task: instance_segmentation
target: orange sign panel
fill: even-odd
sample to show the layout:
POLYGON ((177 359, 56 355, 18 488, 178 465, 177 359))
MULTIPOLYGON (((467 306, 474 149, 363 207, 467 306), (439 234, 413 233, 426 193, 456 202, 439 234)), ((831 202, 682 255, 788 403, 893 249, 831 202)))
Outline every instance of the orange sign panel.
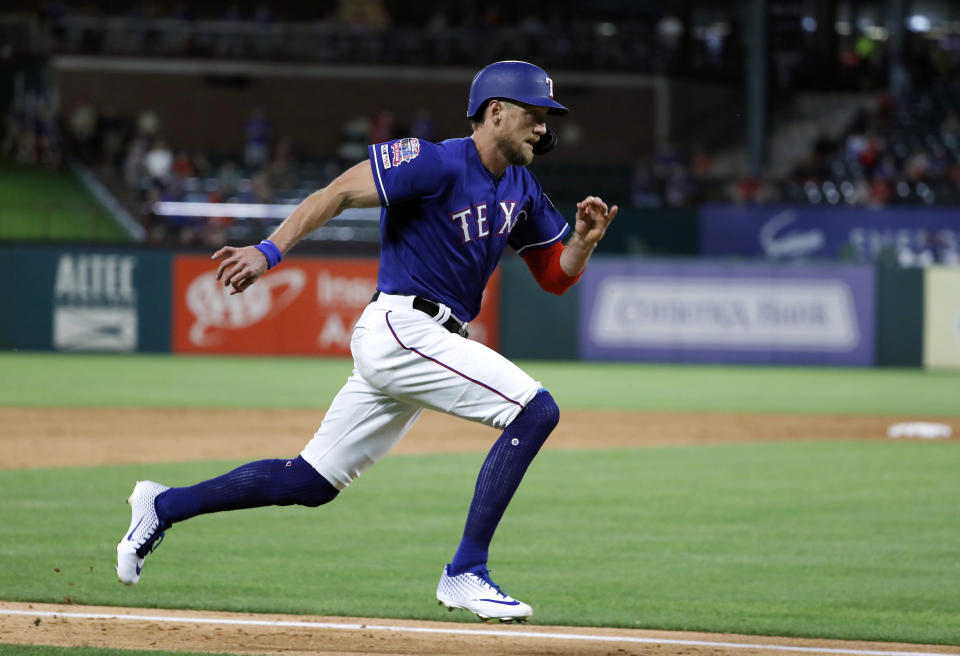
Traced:
MULTIPOLYGON (((280 354, 348 356, 351 330, 376 289, 377 260, 367 259, 291 257, 241 294, 233 295, 215 280, 217 264, 207 257, 182 255, 174 258, 173 295, 173 351, 179 353, 280 354)), ((495 349, 498 345, 499 304, 499 271, 494 274, 487 288, 481 313, 469 326, 470 337, 495 349)))

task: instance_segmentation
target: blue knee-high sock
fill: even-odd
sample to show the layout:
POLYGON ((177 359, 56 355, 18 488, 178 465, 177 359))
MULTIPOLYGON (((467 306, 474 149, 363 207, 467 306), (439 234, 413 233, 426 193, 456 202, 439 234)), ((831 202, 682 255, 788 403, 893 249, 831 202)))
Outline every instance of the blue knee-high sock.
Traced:
POLYGON ((262 460, 245 464, 221 476, 187 487, 171 488, 158 495, 155 504, 159 520, 164 527, 200 514, 273 505, 290 505, 297 504, 313 507, 329 502, 338 494, 338 490, 299 455, 293 460, 276 459, 262 460))
POLYGON ((478 571, 486 567, 489 545, 497 526, 531 462, 559 420, 559 410, 552 396, 545 390, 540 390, 537 394, 506 429, 490 451, 479 473, 462 540, 450 566, 450 574, 455 575, 468 571, 478 571))

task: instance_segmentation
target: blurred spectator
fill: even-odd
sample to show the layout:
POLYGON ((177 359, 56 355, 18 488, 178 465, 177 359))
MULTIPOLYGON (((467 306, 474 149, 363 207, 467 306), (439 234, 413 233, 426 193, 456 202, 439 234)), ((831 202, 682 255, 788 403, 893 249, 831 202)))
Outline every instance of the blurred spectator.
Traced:
POLYGON ((665 182, 664 195, 666 204, 671 207, 682 207, 691 204, 697 194, 696 185, 684 163, 677 161, 668 168, 665 182))
POLYGON ((260 171, 251 178, 251 194, 247 202, 264 203, 272 203, 274 200, 274 191, 270 184, 266 171, 260 171))
POLYGON ((781 202, 782 198, 782 192, 771 175, 765 173, 761 178, 760 184, 755 195, 755 201, 759 204, 775 204, 781 202))
POLYGON ((217 172, 216 179, 217 185, 220 195, 224 198, 229 198, 235 194, 238 188, 242 175, 240 170, 235 161, 228 159, 222 163, 217 172))
MULTIPOLYGON (((217 217, 209 217, 206 221, 201 236, 203 243, 210 247, 218 247, 223 245, 227 240, 226 234, 228 229, 234 222, 234 218, 230 217, 221 216, 217 217)), ((224 198, 219 190, 215 190, 209 193, 206 200, 210 203, 218 203, 223 202, 224 198)))
POLYGON ((694 178, 700 181, 707 181, 712 177, 713 162, 709 152, 700 145, 695 151, 691 159, 691 168, 694 178))
POLYGON ((265 169, 267 185, 276 192, 282 195, 291 195, 295 190, 298 180, 296 169, 296 162, 293 156, 291 142, 289 138, 280 139, 275 147, 273 157, 265 169))
POLYGON ((4 129, 0 153, 9 156, 22 163, 33 164, 41 164, 56 167, 62 163, 62 152, 55 104, 53 100, 48 99, 48 92, 25 91, 18 81, 14 97, 3 120, 4 129))
POLYGON ((925 180, 930 166, 929 158, 926 152, 918 149, 912 152, 904 164, 904 170, 908 179, 914 182, 925 180))
POLYGON ((5 118, 5 134, 2 152, 6 155, 11 156, 19 162, 35 162, 35 136, 30 118, 28 101, 26 97, 18 94, 14 99, 5 118))
POLYGON ((416 113, 410 127, 410 135, 428 142, 433 142, 436 137, 436 123, 430 110, 426 108, 419 108, 416 113))
POLYGON ((372 142, 370 138, 370 121, 364 116, 357 116, 344 124, 341 128, 340 142, 337 149, 337 155, 342 169, 361 161, 367 157, 367 145, 372 142))
POLYGON ((659 185, 654 173, 652 163, 647 159, 642 159, 635 165, 631 189, 631 195, 633 206, 640 208, 651 208, 660 207, 663 203, 659 185))
POLYGON ((655 148, 652 161, 654 174, 661 180, 666 179, 669 175, 674 165, 680 162, 680 154, 673 144, 668 142, 659 142, 655 148))
POLYGON ((731 200, 738 204, 753 204, 756 200, 760 187, 760 183, 758 179, 752 176, 743 176, 736 181, 732 186, 731 200))
POLYGON ((141 112, 137 119, 137 130, 138 134, 144 137, 151 138, 157 134, 159 127, 159 116, 152 110, 147 109, 141 112))
POLYGON ((69 117, 69 124, 70 136, 78 150, 80 155, 86 159, 92 158, 94 154, 98 120, 97 111, 91 102, 86 97, 81 97, 72 110, 69 117))
POLYGON ((246 121, 244 131, 244 162, 247 167, 253 169, 258 169, 266 165, 269 158, 269 146, 272 129, 270 122, 266 117, 262 108, 255 108, 246 121))
POLYGON ((57 112, 53 102, 46 97, 41 96, 36 99, 36 107, 33 119, 33 130, 35 135, 34 152, 34 157, 32 161, 55 167, 59 166, 62 161, 62 155, 59 131, 57 127, 57 112))
MULTIPOLYGON (((195 172, 191 158, 185 150, 179 150, 170 167, 170 172, 175 176, 179 178, 186 178, 194 176, 195 172)), ((150 155, 148 152, 148 160, 150 155)))
POLYGON ((382 0, 339 0, 340 19, 345 25, 356 28, 360 27, 381 31, 390 26, 390 17, 382 0))
POLYGON ((940 126, 940 133, 944 136, 956 136, 960 135, 960 117, 956 110, 950 110, 940 126))
POLYGON ((395 121, 393 112, 387 109, 382 109, 374 118, 370 123, 369 134, 370 143, 381 143, 393 139, 395 135, 395 121))
POLYGON ((884 146, 883 140, 879 137, 875 136, 871 136, 866 139, 865 147, 857 154, 857 160, 866 172, 871 172, 876 167, 880 160, 884 146))
POLYGON ((202 151, 195 151, 191 157, 190 161, 194 171, 194 175, 203 178, 208 178, 212 176, 212 167, 208 158, 202 151))
POLYGON ((893 190, 889 180, 879 174, 875 174, 871 182, 869 192, 868 203, 872 206, 884 206, 890 203, 893 197, 893 190))
POLYGON ((99 115, 99 125, 98 130, 100 143, 99 147, 104 163, 110 166, 116 166, 123 151, 124 129, 123 120, 118 115, 115 108, 112 104, 107 104, 99 115))
POLYGON ((143 161, 144 170, 154 183, 162 188, 170 181, 173 168, 174 156, 167 144, 162 138, 158 138, 153 143, 151 147, 144 156, 143 161))
POLYGON ((149 141, 144 137, 138 136, 129 143, 126 156, 124 160, 122 173, 124 181, 128 189, 135 190, 139 188, 144 188, 140 184, 142 178, 146 176, 144 161, 148 149, 149 141))
POLYGON ((671 14, 666 14, 659 19, 656 24, 657 43, 663 50, 663 59, 666 61, 671 61, 675 58, 680 45, 684 32, 684 24, 680 19, 671 14))

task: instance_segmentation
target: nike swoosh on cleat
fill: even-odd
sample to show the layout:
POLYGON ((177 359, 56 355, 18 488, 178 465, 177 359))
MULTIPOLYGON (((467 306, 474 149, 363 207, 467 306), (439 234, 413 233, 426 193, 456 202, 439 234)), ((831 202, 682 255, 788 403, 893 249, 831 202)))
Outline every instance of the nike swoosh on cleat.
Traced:
POLYGON ((136 565, 136 573, 138 577, 140 575, 142 570, 142 566, 138 565, 136 565))
POLYGON ((132 540, 132 536, 142 522, 144 518, 143 515, 138 522, 131 531, 129 535, 127 536, 127 540, 130 541, 132 540))
POLYGON ((513 601, 504 601, 489 599, 478 599, 478 601, 495 603, 505 605, 511 606, 515 606, 520 604, 520 602, 515 600, 513 601))

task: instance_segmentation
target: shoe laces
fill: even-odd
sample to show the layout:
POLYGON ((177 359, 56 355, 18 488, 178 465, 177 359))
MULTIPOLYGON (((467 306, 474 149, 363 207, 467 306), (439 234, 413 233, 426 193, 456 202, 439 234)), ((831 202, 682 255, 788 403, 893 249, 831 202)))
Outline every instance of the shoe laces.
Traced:
POLYGON ((148 552, 151 553, 155 551, 163 541, 165 537, 165 531, 161 531, 156 538, 152 543, 149 548, 148 552))
POLYGON ((165 537, 165 530, 156 532, 142 545, 136 549, 137 555, 142 558, 156 550, 165 537))
POLYGON ((490 571, 485 567, 476 572, 474 572, 477 577, 503 597, 508 597, 497 584, 492 581, 490 571))

